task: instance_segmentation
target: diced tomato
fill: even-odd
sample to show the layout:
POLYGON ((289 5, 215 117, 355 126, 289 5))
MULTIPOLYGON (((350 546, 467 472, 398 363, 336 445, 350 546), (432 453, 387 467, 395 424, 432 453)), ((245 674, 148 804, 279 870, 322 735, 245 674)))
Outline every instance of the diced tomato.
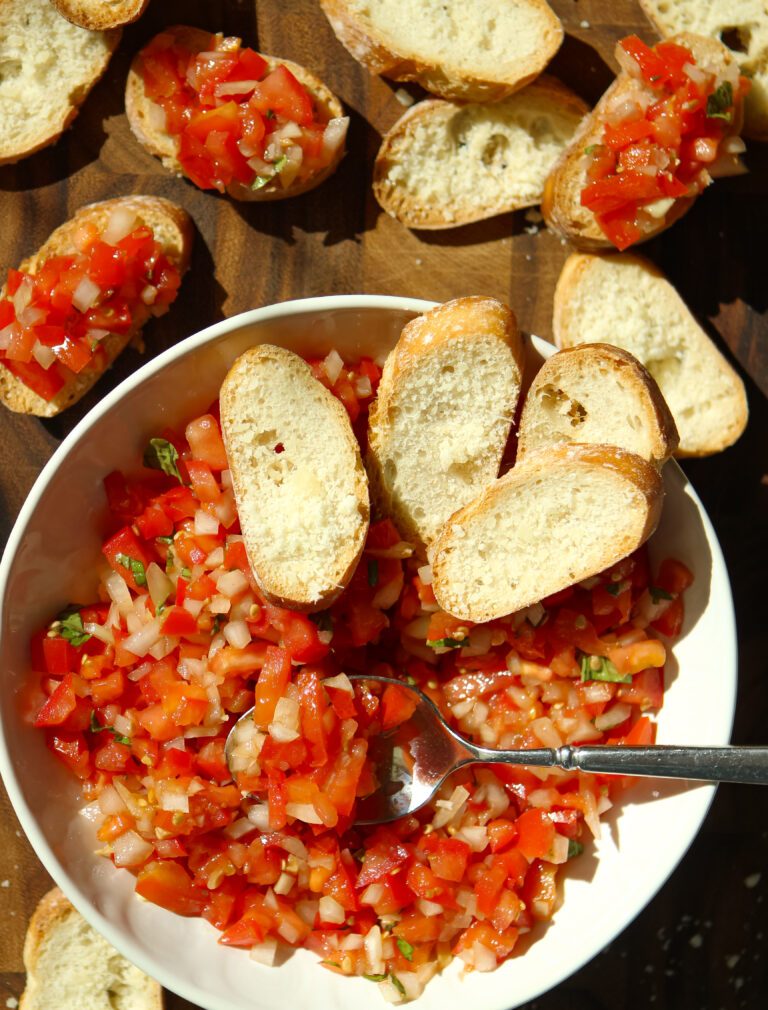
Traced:
POLYGON ((68 733, 57 731, 48 735, 47 740, 48 746, 59 759, 64 762, 77 778, 83 780, 88 779, 91 773, 90 752, 85 738, 82 733, 68 733))
POLYGON ((216 419, 210 414, 205 414, 186 425, 185 436, 189 444, 193 458, 204 463, 213 471, 219 471, 227 469, 229 465, 219 425, 216 419))
POLYGON ((277 703, 282 696, 291 674, 291 660, 290 655, 286 650, 272 646, 268 646, 255 688, 254 705, 254 723, 261 728, 267 728, 272 721, 277 703))
POLYGON ((463 879, 466 869, 471 850, 467 843, 455 838, 440 839, 436 837, 434 842, 427 847, 430 838, 435 836, 427 836, 422 844, 427 848, 429 865, 436 875, 444 880, 459 882, 463 879))
POLYGON ((43 657, 46 671, 53 675, 63 675, 76 670, 79 664, 78 653, 68 641, 60 637, 46 637, 42 640, 43 657))
POLYGON ((197 632, 197 620, 189 611, 182 607, 176 606, 172 606, 165 611, 161 627, 163 634, 171 636, 179 636, 192 635, 197 632))
POLYGON ((309 126, 313 121, 313 109, 312 100, 308 92, 285 66, 280 65, 261 81, 250 98, 250 105, 264 115, 274 113, 302 126, 309 126))
POLYGON ((547 813, 541 810, 531 809, 520 815, 516 822, 518 833, 517 847, 529 860, 545 856, 550 851, 554 841, 555 829, 547 813))
POLYGON ((382 704, 383 714, 382 729, 386 731, 410 719, 417 706, 418 699, 415 693, 395 685, 387 685, 382 696, 382 704))
POLYGON ((121 575, 129 587, 137 592, 146 584, 146 568, 149 563, 149 559, 144 549, 130 526, 126 526, 107 541, 101 549, 114 571, 121 575))
POLYGON ((40 727, 62 725, 75 710, 76 700, 72 674, 67 674, 50 696, 39 712, 35 721, 35 726, 40 727))
POLYGON ((5 359, 0 359, 0 364, 9 370, 15 377, 19 379, 30 389, 46 401, 51 401, 63 388, 66 380, 53 364, 48 370, 42 368, 37 361, 22 362, 5 359))
POLYGON ((557 871, 557 865, 535 859, 526 877, 521 893, 522 898, 535 920, 548 920, 554 912, 557 900, 557 889, 556 885, 557 871))
POLYGON ((179 915, 200 916, 206 903, 206 893, 204 889, 196 887, 186 870, 177 862, 169 860, 156 860, 151 862, 139 872, 136 884, 136 892, 146 899, 179 915))
POLYGON ((487 826, 491 851, 495 853, 503 850, 516 841, 518 837, 518 828, 514 822, 505 818, 498 818, 489 822, 487 826))

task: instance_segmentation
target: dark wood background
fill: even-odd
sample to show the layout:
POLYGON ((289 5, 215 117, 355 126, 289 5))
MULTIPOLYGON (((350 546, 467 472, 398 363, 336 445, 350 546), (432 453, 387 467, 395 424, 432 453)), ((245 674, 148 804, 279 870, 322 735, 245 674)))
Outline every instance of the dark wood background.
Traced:
MULTIPOLYGON (((380 136, 403 112, 390 83, 369 76, 337 42, 315 0, 154 0, 142 21, 127 30, 109 69, 60 143, 16 165, 0 168, 0 272, 18 264, 83 203, 128 193, 167 195, 187 207, 199 229, 192 269, 170 314, 147 328, 145 358, 129 350, 82 403, 50 422, 0 412, 0 533, 4 541, 34 479, 60 441, 98 398, 149 356, 224 316, 291 297, 350 292, 389 293, 443 300, 464 294, 485 293, 510 301, 524 329, 550 339, 552 291, 569 248, 522 213, 442 233, 412 233, 381 213, 370 193, 370 175, 380 136), (341 96, 352 116, 349 151, 339 171, 318 190, 297 199, 273 204, 241 205, 169 176, 133 139, 123 113, 124 82, 131 55, 163 26, 182 22, 241 36, 250 46, 309 65, 341 96)), ((768 335, 765 237, 768 232, 768 149, 750 144, 748 176, 718 182, 673 229, 645 247, 742 374, 750 399, 751 423, 738 445, 715 458, 685 463, 686 470, 705 503, 720 538, 732 578, 739 632, 740 683, 734 742, 768 744, 768 681, 765 582, 768 540, 768 335)), ((768 901, 768 793, 757 787, 721 787, 704 827, 679 869, 639 918, 589 965, 526 1010, 649 1010, 763 1010, 768 992, 766 948, 768 901)), ((635 0, 551 0, 568 34, 551 70, 592 102, 611 80, 613 43, 631 30, 655 39, 635 0)), ((19 828, 4 792, 0 790, 0 1005, 13 1006, 25 986, 21 954, 27 919, 50 882, 19 828)), ((169 993, 169 1010, 191 1007, 169 993)))

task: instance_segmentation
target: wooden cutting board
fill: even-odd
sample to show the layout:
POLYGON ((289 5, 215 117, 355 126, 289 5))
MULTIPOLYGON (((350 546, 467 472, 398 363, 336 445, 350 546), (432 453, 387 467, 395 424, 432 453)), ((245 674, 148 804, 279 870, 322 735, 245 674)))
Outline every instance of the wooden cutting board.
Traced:
MULTIPOLYGON (((155 0, 141 21, 125 31, 118 53, 69 132, 57 145, 14 166, 0 167, 0 271, 16 265, 82 204, 128 193, 158 193, 184 204, 199 232, 191 272, 171 313, 147 327, 145 356, 129 351, 81 404, 50 422, 0 412, 0 500, 3 543, 36 475, 64 436, 100 397, 142 362, 179 339, 229 315, 275 301, 321 294, 359 292, 407 295, 440 300, 474 292, 501 297, 512 305, 523 329, 550 339, 552 293, 569 247, 540 226, 534 214, 520 212, 460 229, 435 233, 411 233, 380 211, 369 190, 372 166, 382 135, 404 111, 393 84, 368 76, 337 41, 315 0, 155 0), (341 96, 351 115, 349 151, 339 171, 317 191, 291 201, 259 205, 238 204, 171 176, 133 140, 123 113, 124 82, 131 56, 159 29, 180 22, 240 36, 253 47, 307 64, 341 96)), ((761 145, 749 145, 750 176, 718 182, 673 229, 643 248, 673 281, 694 312, 745 373, 753 411, 749 429, 738 446, 719 457, 687 466, 715 523, 731 569, 739 618, 742 671, 736 732, 739 742, 768 742, 765 660, 767 642, 763 614, 767 491, 761 479, 768 470, 766 402, 759 391, 768 392, 768 330, 764 240, 768 230, 768 152, 761 145)), ((767 879, 768 806, 759 788, 721 790, 704 830, 666 889, 608 952, 535 1005, 542 1010, 606 1007, 712 1010, 719 1007, 763 1008, 767 986, 761 918, 767 879)), ((550 70, 590 101, 595 101, 612 78, 614 42, 632 31, 653 42, 655 36, 634 0, 551 0, 568 34, 550 70)), ((19 829, 4 792, 0 788, 0 1006, 13 1006, 23 989, 22 944, 28 916, 50 882, 19 829)), ((190 1005, 169 994, 167 1007, 177 1010, 190 1005)))

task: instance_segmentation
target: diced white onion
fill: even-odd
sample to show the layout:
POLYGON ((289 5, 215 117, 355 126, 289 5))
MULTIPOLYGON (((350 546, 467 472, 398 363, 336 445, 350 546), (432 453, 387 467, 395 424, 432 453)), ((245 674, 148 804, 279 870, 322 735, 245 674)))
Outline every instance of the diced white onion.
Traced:
POLYGON ((465 842, 469 845, 473 852, 482 852, 488 845, 488 835, 487 828, 483 826, 464 826, 457 831, 455 837, 465 842))
POLYGON ((239 570, 226 571, 216 582, 218 591, 225 596, 231 599, 249 587, 249 582, 246 576, 239 570))
POLYGON ((494 970, 497 964, 496 956, 494 952, 479 941, 475 941, 472 948, 473 956, 473 967, 480 972, 486 972, 494 970))
POLYGON ((31 300, 33 292, 33 281, 27 276, 25 276, 11 299, 14 307, 15 315, 18 320, 21 315, 31 300))
POLYGON ((297 913, 308 926, 313 927, 317 916, 319 905, 319 901, 315 900, 308 900, 304 899, 296 902, 295 909, 297 913))
POLYGON ((619 44, 616 46, 615 53, 616 58, 622 70, 632 77, 640 79, 642 75, 640 66, 636 59, 632 56, 619 44))
POLYGON ((372 395, 372 386, 370 378, 367 376, 362 376, 357 378, 355 385, 355 391, 357 396, 364 398, 372 395))
POLYGON ((470 794, 463 786, 456 786, 448 800, 442 800, 438 799, 435 804, 437 809, 432 821, 433 826, 437 828, 445 826, 458 815, 462 812, 464 805, 468 799, 470 794))
POLYGON ((568 858, 569 844, 568 838, 556 832, 554 838, 550 852, 544 858, 548 861, 554 864, 561 864, 566 862, 568 858))
POLYGON ((746 152, 746 145, 743 139, 738 136, 729 136, 722 143, 722 148, 725 153, 732 154, 740 154, 746 152))
POLYGON ((384 972, 382 941, 381 931, 378 925, 374 925, 368 932, 365 937, 364 942, 366 965, 370 974, 380 974, 384 972))
POLYGON ((0 350, 7 350, 10 344, 11 339, 14 337, 19 330, 19 327, 17 323, 12 323, 0 330, 0 350))
POLYGON ((274 937, 267 937, 266 939, 252 946, 249 953, 251 959, 261 964, 269 966, 273 966, 275 961, 278 948, 278 940, 274 937))
POLYGON ((298 820, 311 824, 321 824, 322 820, 316 810, 313 804, 297 803, 288 803, 286 806, 286 813, 290 816, 298 820))
POLYGON ((112 631, 108 628, 93 622, 84 622, 84 631, 108 645, 114 645, 114 637, 112 631))
POLYGON ((236 840, 254 831, 254 824, 246 817, 241 817, 231 823, 224 829, 224 833, 231 839, 236 840))
POLYGON ((323 370, 324 370, 328 379, 332 385, 336 382, 344 366, 343 360, 336 350, 332 349, 325 358, 322 363, 323 370))
POLYGON ((18 318, 19 323, 24 327, 29 327, 34 326, 42 322, 46 318, 47 313, 44 309, 28 306, 20 315, 18 318))
POLYGON ((384 889, 382 883, 372 883, 364 890, 360 896, 361 903, 371 905, 375 905, 382 897, 384 889))
POLYGON ((323 136, 323 155, 329 162, 342 146, 345 140, 349 125, 349 117, 337 117, 330 120, 326 126, 323 136))
POLYGON ((227 81, 217 84, 214 90, 215 97, 223 97, 229 95, 245 95, 253 91, 257 86, 259 82, 255 80, 241 80, 237 81, 227 81))
POLYGON ((157 782, 155 786, 158 798, 160 809, 167 811, 189 812, 189 798, 185 787, 175 780, 166 779, 157 782))
POLYGON ((126 617, 128 614, 133 612, 133 601, 127 584, 121 575, 116 572, 110 572, 104 581, 104 586, 109 596, 117 606, 121 616, 126 617))
POLYGON ((93 306, 101 293, 101 288, 87 276, 83 276, 73 292, 72 299, 72 303, 79 311, 84 313, 93 306))
POLYGON ((346 918, 346 912, 339 902, 329 895, 325 895, 320 898, 318 908, 320 919, 324 922, 339 924, 344 922, 346 918))
POLYGON ((150 306, 154 304, 157 298, 158 291, 157 287, 151 285, 147 285, 141 290, 140 297, 143 304, 150 306))
POLYGON ((342 939, 339 945, 340 949, 347 951, 361 949, 364 945, 364 939, 362 935, 358 933, 351 933, 342 939))
POLYGON ((229 644, 235 648, 242 649, 246 647, 251 641, 251 634, 247 622, 243 620, 229 621, 223 629, 224 636, 229 644))
POLYGON ((437 903, 424 898, 419 898, 416 903, 417 907, 422 914, 428 917, 432 917, 442 914, 444 910, 443 906, 437 903))
POLYGON ((204 607, 204 601, 194 599, 190 597, 185 597, 183 604, 183 608, 194 617, 197 618, 204 607))
POLYGON ((269 726, 269 733, 277 742, 291 742, 299 737, 299 705, 297 701, 288 697, 281 697, 276 704, 273 719, 269 726))
POLYGON ((345 691, 353 696, 354 692, 354 688, 348 676, 344 673, 341 673, 333 677, 324 679, 321 683, 328 688, 334 688, 345 691))
POLYGON ((133 830, 129 830, 115 839, 112 844, 115 865, 119 867, 140 865, 145 862, 154 851, 154 847, 133 830))
POLYGON ((217 535, 219 527, 219 522, 217 517, 211 515, 202 509, 198 509, 195 514, 194 519, 194 532, 198 535, 217 535))
POLYGON ((424 585, 431 585, 433 580, 433 573, 431 565, 427 564, 425 566, 419 567, 417 573, 420 580, 424 585))
POLYGON ((161 623, 161 618, 156 617, 135 633, 128 636, 122 643, 123 648, 137 656, 142 657, 148 653, 151 648, 161 637, 160 627, 161 623))
POLYGON ((256 804, 248 810, 247 815, 248 820, 261 832, 265 832, 269 830, 269 808, 268 804, 256 804))
POLYGON ((113 727, 117 732, 119 734, 126 737, 131 737, 134 731, 134 723, 132 718, 121 713, 118 713, 114 718, 113 723, 113 727))
POLYGON ((299 941, 301 934, 299 928, 287 920, 283 920, 277 928, 277 931, 282 938, 289 944, 295 944, 299 941))
POLYGON ((118 792, 113 786, 109 785, 103 789, 98 798, 99 807, 102 813, 106 816, 122 813, 127 809, 125 803, 118 792))
POLYGON ((168 598, 174 590, 174 585, 162 569, 153 561, 147 566, 146 571, 147 587, 153 603, 156 608, 162 605, 168 598))
POLYGON ((104 242, 113 246, 129 235, 137 225, 137 218, 135 213, 126 206, 118 205, 112 212, 104 229, 101 237, 104 242))
POLYGON ((283 871, 274 886, 274 892, 278 895, 286 895, 290 893, 296 882, 296 877, 293 875, 283 871))
POLYGON ((706 86, 711 76, 694 64, 686 61, 682 68, 684 74, 698 86, 706 86))
POLYGON ((93 801, 80 808, 78 812, 85 820, 95 824, 101 822, 103 817, 98 801, 93 801))

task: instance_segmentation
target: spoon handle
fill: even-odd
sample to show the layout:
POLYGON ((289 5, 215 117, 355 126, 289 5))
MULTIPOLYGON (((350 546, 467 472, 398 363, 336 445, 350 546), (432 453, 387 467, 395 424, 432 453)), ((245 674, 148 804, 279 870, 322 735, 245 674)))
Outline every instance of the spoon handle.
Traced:
POLYGON ((754 784, 768 784, 768 746, 687 747, 683 746, 565 746, 559 748, 511 752, 496 752, 483 748, 483 760, 514 764, 525 764, 543 767, 557 767, 594 773, 754 784))

